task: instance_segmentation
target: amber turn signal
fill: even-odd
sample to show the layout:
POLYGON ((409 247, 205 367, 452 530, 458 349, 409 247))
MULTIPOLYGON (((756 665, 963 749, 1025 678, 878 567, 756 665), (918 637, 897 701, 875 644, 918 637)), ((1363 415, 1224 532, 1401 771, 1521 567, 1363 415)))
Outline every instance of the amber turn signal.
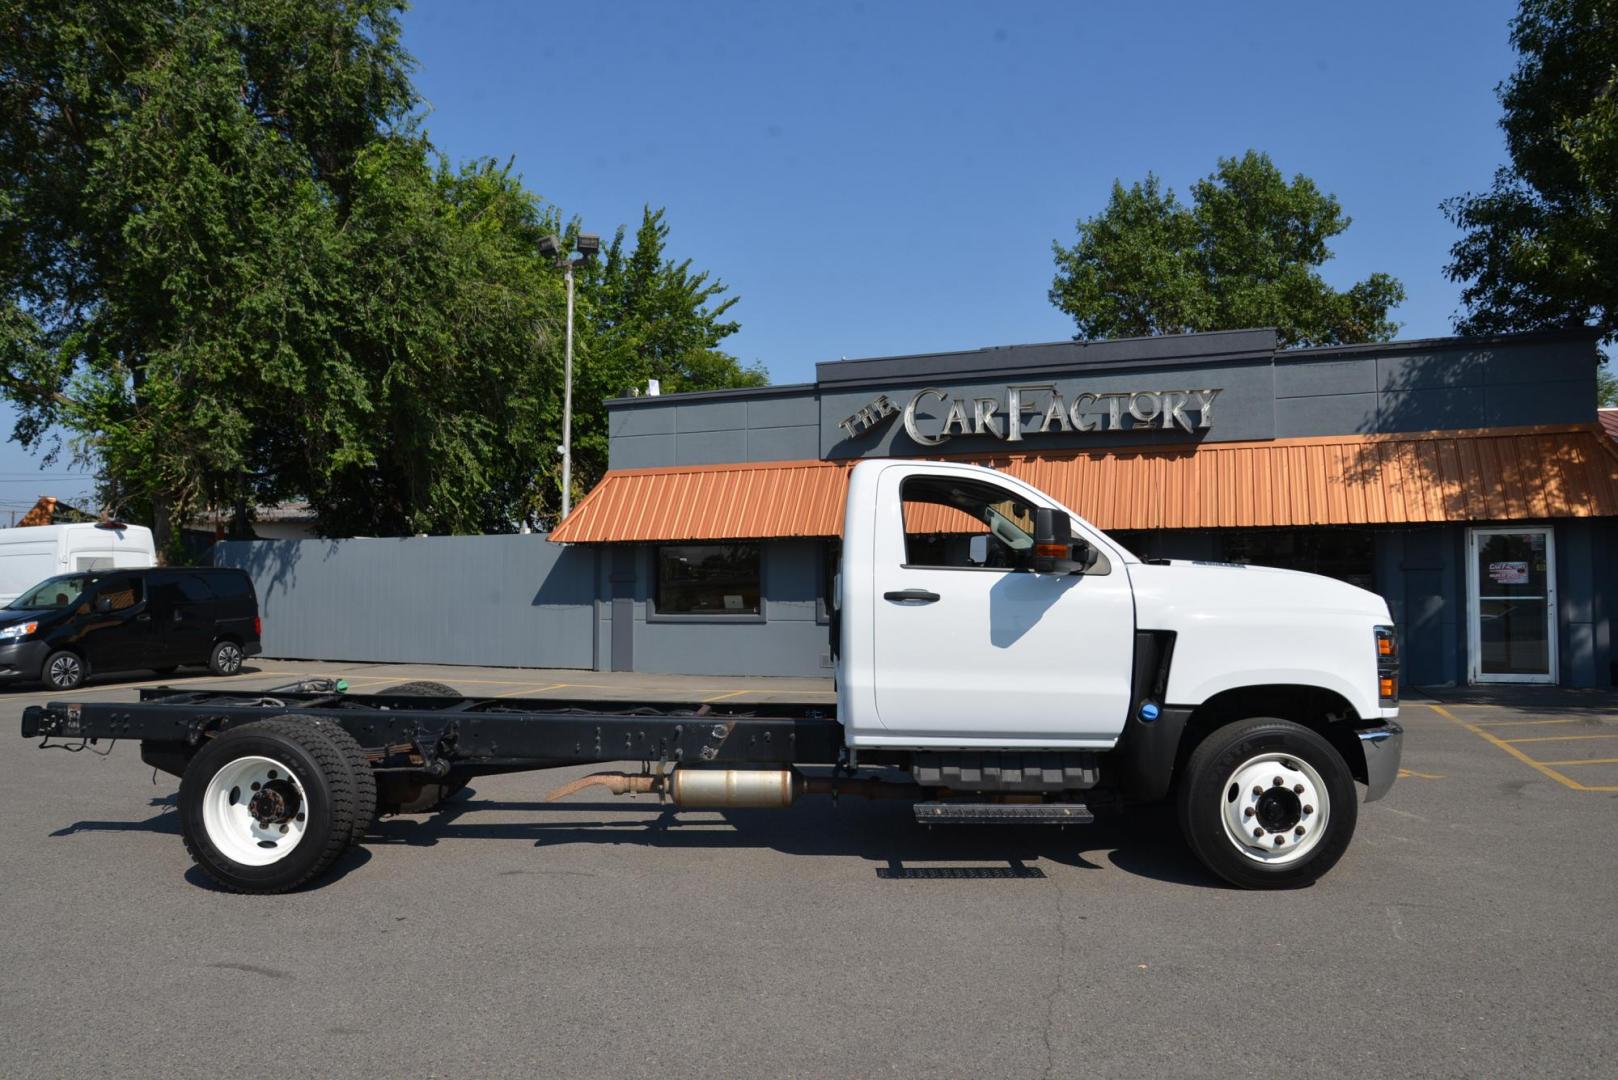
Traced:
POLYGON ((1384 676, 1379 679, 1379 693, 1381 698, 1386 699, 1393 699, 1397 697, 1397 678, 1392 676, 1384 676))

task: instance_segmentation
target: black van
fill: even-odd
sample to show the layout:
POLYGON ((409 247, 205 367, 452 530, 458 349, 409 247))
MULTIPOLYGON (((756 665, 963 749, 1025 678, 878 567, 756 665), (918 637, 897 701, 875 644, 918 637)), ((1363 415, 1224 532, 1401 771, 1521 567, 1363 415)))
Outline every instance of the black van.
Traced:
POLYGON ((79 686, 89 673, 149 669, 166 674, 185 664, 206 664, 217 675, 233 675, 240 671, 244 657, 260 653, 261 624, 255 590, 246 572, 231 568, 151 568, 89 571, 53 577, 28 590, 0 611, 0 681, 40 679, 51 690, 68 690, 79 686))

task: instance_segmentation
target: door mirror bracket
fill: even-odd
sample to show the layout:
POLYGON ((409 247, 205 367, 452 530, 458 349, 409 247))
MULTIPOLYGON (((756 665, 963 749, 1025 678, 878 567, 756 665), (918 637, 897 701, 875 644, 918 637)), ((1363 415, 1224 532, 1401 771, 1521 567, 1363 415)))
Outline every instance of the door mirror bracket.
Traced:
POLYGON ((1034 510, 1034 543, 1031 569, 1037 573, 1061 575, 1081 574, 1093 567, 1098 560, 1099 552, 1093 545, 1082 539, 1075 541, 1071 535, 1071 521, 1065 512, 1042 507, 1034 510))

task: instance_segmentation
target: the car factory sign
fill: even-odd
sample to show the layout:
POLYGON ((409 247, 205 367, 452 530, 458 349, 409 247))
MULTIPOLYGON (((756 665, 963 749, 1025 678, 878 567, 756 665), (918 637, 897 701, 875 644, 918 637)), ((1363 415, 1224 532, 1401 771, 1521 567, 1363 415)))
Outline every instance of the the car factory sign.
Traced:
POLYGON ((895 414, 901 415, 907 435, 918 444, 935 447, 958 435, 984 435, 1015 443, 1027 437, 1061 433, 1179 428, 1188 433, 1212 428, 1212 406, 1221 389, 1170 389, 1076 394, 1070 403, 1054 384, 1018 384, 1007 386, 1004 396, 955 397, 935 387, 918 390, 902 408, 884 393, 838 424, 851 437, 861 436, 895 414))

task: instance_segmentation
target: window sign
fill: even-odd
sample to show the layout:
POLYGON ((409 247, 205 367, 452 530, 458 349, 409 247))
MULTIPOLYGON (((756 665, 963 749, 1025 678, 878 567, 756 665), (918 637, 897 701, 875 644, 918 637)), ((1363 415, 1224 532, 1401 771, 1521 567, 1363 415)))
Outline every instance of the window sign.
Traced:
POLYGON ((1489 563, 1489 578, 1493 583, 1513 585, 1529 583, 1529 565, 1527 561, 1497 561, 1489 563))

